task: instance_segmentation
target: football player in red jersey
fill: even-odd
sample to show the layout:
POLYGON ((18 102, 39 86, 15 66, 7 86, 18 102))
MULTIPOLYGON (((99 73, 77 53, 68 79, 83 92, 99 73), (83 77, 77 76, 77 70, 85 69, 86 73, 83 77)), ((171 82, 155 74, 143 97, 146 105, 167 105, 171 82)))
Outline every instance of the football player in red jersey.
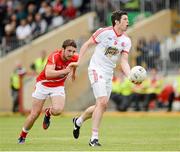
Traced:
POLYGON ((29 130, 31 129, 34 123, 40 114, 42 110, 44 103, 48 96, 51 98, 52 105, 48 108, 45 110, 45 114, 43 124, 43 128, 46 129, 49 127, 50 123, 50 119, 51 115, 56 116, 60 115, 62 111, 64 108, 65 100, 64 83, 68 75, 70 74, 73 80, 75 77, 75 68, 72 62, 76 62, 78 59, 78 54, 76 53, 77 49, 77 46, 74 40, 68 39, 64 41, 61 49, 58 49, 49 55, 46 65, 42 72, 38 75, 37 80, 35 91, 32 94, 33 99, 31 112, 27 118, 23 126, 22 131, 18 140, 18 143, 24 143, 29 130))

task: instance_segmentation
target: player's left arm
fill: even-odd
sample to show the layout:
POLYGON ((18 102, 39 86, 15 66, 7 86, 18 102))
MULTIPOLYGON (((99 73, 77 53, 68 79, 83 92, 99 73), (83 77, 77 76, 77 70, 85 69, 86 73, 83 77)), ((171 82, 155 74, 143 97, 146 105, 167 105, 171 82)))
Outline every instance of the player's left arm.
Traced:
POLYGON ((128 53, 127 52, 123 52, 121 53, 120 64, 123 71, 127 78, 128 76, 129 78, 130 71, 130 67, 128 61, 128 53))
POLYGON ((131 41, 129 37, 126 37, 124 40, 125 45, 124 46, 122 53, 121 51, 121 56, 120 63, 123 71, 127 78, 128 77, 129 79, 130 71, 130 66, 128 60, 129 52, 131 48, 131 41))

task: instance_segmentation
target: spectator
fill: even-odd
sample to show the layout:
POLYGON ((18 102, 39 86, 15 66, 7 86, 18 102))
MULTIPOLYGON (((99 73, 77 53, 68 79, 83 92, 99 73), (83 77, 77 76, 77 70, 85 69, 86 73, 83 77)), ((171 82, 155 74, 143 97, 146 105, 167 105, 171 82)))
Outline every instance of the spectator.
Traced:
POLYGON ((106 16, 105 12, 106 14, 105 10, 106 12, 106 5, 105 7, 106 3, 104 0, 97 0, 96 6, 95 10, 96 8, 96 12, 98 17, 99 23, 100 25, 98 26, 105 26, 106 16))
POLYGON ((2 48, 3 48, 5 52, 3 52, 3 55, 6 53, 10 52, 11 50, 16 48, 18 46, 17 43, 16 34, 15 36, 14 28, 12 24, 6 24, 5 29, 5 35, 2 40, 2 48))
POLYGON ((152 68, 150 72, 149 78, 147 78, 144 82, 144 87, 147 88, 146 91, 145 99, 144 104, 144 110, 147 111, 149 110, 150 101, 151 102, 155 100, 158 106, 158 104, 159 104, 157 100, 158 94, 160 94, 162 87, 162 79, 158 74, 158 72, 156 68, 152 68))
POLYGON ((55 10, 58 14, 62 14, 63 10, 64 10, 64 6, 62 2, 62 0, 56 0, 51 3, 53 10, 55 10))
POLYGON ((167 111, 170 112, 172 109, 172 104, 175 98, 175 90, 172 85, 173 84, 168 84, 166 85, 165 85, 158 97, 159 101, 160 101, 161 107, 168 107, 167 111))
POLYGON ((129 106, 131 105, 132 97, 132 90, 133 84, 128 78, 124 78, 121 83, 121 91, 122 101, 118 108, 119 111, 123 111, 123 112, 128 110, 129 106))
POLYGON ((29 24, 28 25, 26 19, 22 19, 20 22, 20 25, 17 27, 16 32, 17 39, 20 41, 20 45, 24 43, 25 43, 29 42, 32 36, 31 34, 32 30, 29 24))
POLYGON ((136 61, 137 65, 142 65, 143 63, 147 64, 147 59, 148 51, 146 39, 143 37, 137 42, 137 49, 136 47, 137 52, 138 56, 137 54, 136 61))
POLYGON ((173 93, 172 91, 169 97, 168 104, 168 111, 171 111, 172 109, 172 105, 175 99, 180 100, 180 69, 179 67, 178 73, 174 81, 173 86, 173 93))
POLYGON ((48 6, 48 3, 46 1, 42 1, 40 5, 40 7, 38 11, 38 13, 41 13, 39 14, 44 15, 45 11, 48 6))
POLYGON ((177 58, 172 57, 175 56, 175 57, 178 55, 172 55, 175 53, 171 53, 174 51, 178 48, 180 48, 180 34, 178 34, 175 32, 173 32, 172 36, 167 38, 162 42, 161 47, 161 51, 164 59, 168 60, 169 58, 172 62, 176 62, 173 60, 177 58))
POLYGON ((154 35, 150 40, 148 44, 147 43, 148 49, 147 64, 148 68, 157 68, 157 64, 159 63, 160 57, 160 43, 156 36, 154 35))
POLYGON ((14 33, 16 30, 16 28, 18 23, 17 19, 16 14, 12 14, 10 18, 10 23, 13 27, 14 33))
POLYGON ((132 100, 133 98, 132 103, 134 103, 134 105, 133 106, 135 111, 141 111, 143 106, 145 94, 147 88, 146 87, 144 84, 144 80, 142 83, 138 85, 134 85, 132 89, 133 90, 132 95, 132 100))
POLYGON ((47 61, 47 57, 45 49, 44 51, 43 49, 40 53, 40 57, 36 59, 32 65, 31 64, 31 69, 37 74, 39 74, 44 68, 47 61))
POLYGON ((64 22, 64 20, 62 16, 60 14, 59 16, 59 11, 55 10, 54 10, 53 15, 51 27, 52 29, 62 25, 64 22))
POLYGON ((67 21, 71 20, 75 18, 77 14, 76 15, 77 11, 76 9, 73 5, 72 0, 68 0, 70 1, 67 1, 67 5, 64 11, 63 10, 63 15, 66 21, 67 21))
POLYGON ((1 40, 4 35, 4 29, 6 17, 7 10, 6 7, 7 9, 6 1, 5 0, 1 0, 0 3, 0 38, 1 40))
POLYGON ((42 20, 41 14, 37 13, 35 16, 35 28, 33 32, 33 35, 36 37, 43 34, 47 32, 47 23, 43 18, 42 20))
POLYGON ((27 9, 27 11, 28 15, 32 14, 30 15, 35 15, 37 11, 35 10, 37 9, 35 4, 33 3, 29 3, 27 9))
POLYGON ((20 82, 20 77, 25 75, 26 71, 22 66, 21 63, 17 62, 14 70, 12 74, 10 79, 11 83, 10 82, 11 86, 11 92, 13 100, 13 103, 12 112, 18 112, 19 110, 19 93, 21 85, 20 82))
POLYGON ((51 25, 53 16, 52 14, 52 10, 51 6, 47 6, 44 13, 43 18, 46 20, 48 27, 51 25))
POLYGON ((30 13, 27 17, 27 21, 31 28, 32 34, 33 36, 33 32, 34 34, 36 23, 35 25, 34 16, 31 14, 30 13))
POLYGON ((15 10, 16 16, 18 21, 22 21, 21 20, 26 18, 27 14, 24 10, 24 5, 20 2, 19 1, 15 10))
MULTIPOLYGON (((90 9, 91 3, 90 5, 91 1, 92 0, 82 0, 82 4, 80 8, 79 9, 80 13, 82 14, 87 12, 91 10, 90 9)), ((75 3, 75 2, 73 3, 76 8, 77 5, 75 3)), ((76 2, 79 1, 81 0, 77 0, 77 1, 76 0, 73 1, 76 1, 76 2)))

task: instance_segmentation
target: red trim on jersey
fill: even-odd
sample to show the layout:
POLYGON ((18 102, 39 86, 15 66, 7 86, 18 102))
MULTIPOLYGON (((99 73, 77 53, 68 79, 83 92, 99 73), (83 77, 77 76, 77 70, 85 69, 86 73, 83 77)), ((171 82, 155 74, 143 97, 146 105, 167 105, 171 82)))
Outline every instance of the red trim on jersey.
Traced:
POLYGON ((123 32, 122 34, 118 34, 115 30, 113 26, 113 31, 114 31, 117 37, 118 37, 122 36, 123 32))
POLYGON ((96 71, 97 70, 91 70, 93 71, 94 81, 97 82, 98 80, 98 75, 96 71))
POLYGON ((92 38, 94 42, 94 43, 98 44, 98 43, 95 39, 93 35, 92 34, 92 38))
POLYGON ((124 50, 122 50, 121 53, 124 53, 122 52, 129 54, 129 52, 124 50))
POLYGON ((105 31, 110 30, 114 29, 113 28, 112 26, 104 28, 103 28, 96 31, 93 35, 94 39, 100 34, 105 31))

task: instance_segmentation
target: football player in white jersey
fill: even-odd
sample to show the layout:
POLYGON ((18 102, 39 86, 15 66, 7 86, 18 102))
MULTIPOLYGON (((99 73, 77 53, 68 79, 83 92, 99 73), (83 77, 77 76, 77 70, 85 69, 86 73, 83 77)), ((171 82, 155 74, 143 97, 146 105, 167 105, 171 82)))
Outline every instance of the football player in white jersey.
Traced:
POLYGON ((92 135, 89 142, 89 146, 101 146, 98 139, 98 133, 100 126, 101 121, 103 114, 106 110, 111 92, 112 88, 112 84, 113 70, 116 66, 116 62, 118 61, 120 55, 121 59, 119 61, 123 71, 128 78, 130 71, 130 67, 128 61, 128 56, 131 46, 131 41, 129 37, 124 33, 128 27, 128 19, 127 12, 121 11, 114 11, 111 16, 112 26, 98 29, 82 46, 80 50, 79 59, 76 66, 78 66, 84 54, 88 49, 90 45, 96 44, 95 51, 91 59, 88 69, 88 73, 91 84, 96 101, 95 105, 91 106, 84 111, 81 116, 73 118, 73 124, 74 126, 73 131, 73 135, 76 140, 79 136, 81 126, 84 121, 92 117, 92 135))

